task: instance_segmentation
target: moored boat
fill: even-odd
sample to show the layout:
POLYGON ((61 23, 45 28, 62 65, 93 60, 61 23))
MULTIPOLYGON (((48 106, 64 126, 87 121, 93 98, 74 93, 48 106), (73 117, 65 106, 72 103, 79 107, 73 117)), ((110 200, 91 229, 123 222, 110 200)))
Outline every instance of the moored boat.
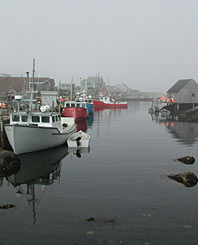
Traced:
POLYGON ((76 124, 72 121, 65 118, 61 119, 60 113, 56 112, 43 112, 39 111, 39 112, 34 111, 33 103, 35 102, 34 97, 34 80, 35 64, 35 60, 33 60, 33 74, 31 82, 29 85, 30 93, 30 99, 26 101, 29 101, 28 106, 25 111, 20 111, 20 101, 22 100, 22 96, 15 97, 18 103, 18 112, 10 112, 10 120, 9 124, 5 124, 4 127, 8 140, 15 154, 20 154, 32 152, 49 149, 58 146, 63 145, 66 141, 68 137, 76 131, 76 124))
POLYGON ((69 102, 65 102, 62 114, 61 116, 64 117, 70 117, 74 118, 75 121, 78 121, 86 119, 88 116, 88 112, 86 106, 86 104, 84 103, 72 101, 67 101, 69 102))
POLYGON ((106 96, 101 96, 99 100, 93 100, 94 108, 110 108, 108 109, 113 108, 126 108, 128 107, 128 103, 127 102, 123 102, 114 100, 111 100, 110 97, 106 96))
POLYGON ((94 108, 93 99, 91 98, 92 97, 87 95, 87 91, 85 90, 84 90, 80 92, 77 92, 75 100, 77 102, 82 102, 80 103, 85 104, 86 109, 87 107, 88 113, 89 114, 90 114, 94 113, 94 108))
POLYGON ((43 150, 52 148, 58 146, 62 145, 66 142, 68 137, 76 131, 76 126, 74 122, 70 121, 65 118, 61 119, 61 116, 57 113, 48 112, 44 113, 40 112, 32 112, 28 113, 24 112, 15 112, 10 114, 10 123, 4 125, 5 131, 9 142, 15 154, 21 154, 43 150))
POLYGON ((76 102, 81 102, 79 103, 83 105, 83 106, 87 108, 88 114, 93 114, 94 112, 94 107, 93 100, 92 99, 88 99, 84 98, 86 99, 79 98, 81 99, 77 99, 76 102))
POLYGON ((75 147, 79 147, 77 148, 82 147, 80 148, 89 147, 90 145, 90 136, 86 133, 80 130, 80 131, 77 132, 73 134, 68 138, 67 143, 68 147, 74 148, 75 147))

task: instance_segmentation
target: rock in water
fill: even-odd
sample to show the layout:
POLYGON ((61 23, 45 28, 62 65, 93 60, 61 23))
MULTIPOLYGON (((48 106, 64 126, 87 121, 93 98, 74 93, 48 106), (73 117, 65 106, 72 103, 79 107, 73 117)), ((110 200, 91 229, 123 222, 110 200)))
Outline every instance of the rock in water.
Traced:
POLYGON ((193 164, 195 162, 195 158, 191 156, 184 156, 186 157, 178 158, 177 160, 186 164, 193 164))
POLYGON ((178 182, 183 184, 187 187, 191 187, 196 185, 198 181, 198 179, 196 175, 194 173, 190 172, 184 172, 184 173, 173 175, 168 175, 169 178, 173 179, 178 182))
POLYGON ((20 170, 21 163, 19 157, 12 152, 11 151, 7 151, 2 149, 0 149, 0 175, 1 177, 5 177, 10 175, 15 174, 20 170))
POLYGON ((84 221, 92 222, 90 221, 95 221, 95 218, 92 216, 88 218, 84 221))
POLYGON ((1 209, 7 209, 16 207, 16 205, 12 204, 3 204, 5 205, 1 205, 0 208, 1 209))

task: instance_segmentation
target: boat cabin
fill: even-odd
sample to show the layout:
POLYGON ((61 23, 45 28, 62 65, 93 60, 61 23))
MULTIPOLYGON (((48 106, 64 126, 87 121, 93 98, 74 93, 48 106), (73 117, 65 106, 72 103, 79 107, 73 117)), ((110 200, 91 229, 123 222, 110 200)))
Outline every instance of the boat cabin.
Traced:
POLYGON ((93 99, 86 99, 79 97, 81 98, 77 98, 76 101, 77 102, 83 102, 89 104, 93 104, 93 99))
POLYGON ((111 100, 110 97, 102 96, 100 97, 100 101, 101 101, 105 103, 111 103, 115 101, 113 100, 111 100))
POLYGON ((65 102, 64 105, 65 108, 74 107, 88 108, 87 107, 87 102, 73 101, 68 101, 70 102, 65 102))
POLYGON ((26 112, 16 112, 10 114, 10 124, 30 125, 34 126, 49 127, 60 127, 61 125, 61 116, 57 113, 53 113, 51 112, 47 113, 43 114, 45 113, 36 112, 27 114, 26 112))

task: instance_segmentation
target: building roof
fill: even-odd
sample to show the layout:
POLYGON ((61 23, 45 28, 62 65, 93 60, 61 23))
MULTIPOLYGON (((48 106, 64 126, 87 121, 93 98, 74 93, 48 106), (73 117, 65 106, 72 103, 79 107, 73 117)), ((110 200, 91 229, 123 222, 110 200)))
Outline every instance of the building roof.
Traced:
POLYGON ((10 92, 14 90, 17 92, 20 92, 24 87, 25 82, 25 78, 23 77, 0 77, 0 91, 6 92, 10 92))
POLYGON ((185 85, 191 81, 192 81, 196 82, 192 79, 180 79, 182 80, 178 80, 167 92, 168 93, 176 93, 180 91, 185 85))
MULTIPOLYGON (((27 86, 26 83, 27 78, 25 77, 0 77, 0 91, 5 92, 13 92, 13 90, 17 92, 18 93, 22 92, 25 88, 27 86)), ((36 84, 39 80, 40 85, 41 83, 42 85, 45 81, 54 82, 54 80, 46 77, 42 77, 42 78, 35 78, 35 82, 36 84)))

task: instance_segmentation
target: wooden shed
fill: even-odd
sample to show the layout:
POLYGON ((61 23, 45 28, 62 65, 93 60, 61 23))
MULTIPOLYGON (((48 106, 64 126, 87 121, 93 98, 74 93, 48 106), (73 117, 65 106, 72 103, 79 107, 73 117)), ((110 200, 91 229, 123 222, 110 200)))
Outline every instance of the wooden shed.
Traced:
POLYGON ((167 96, 175 99, 177 104, 197 104, 198 102, 198 84, 192 79, 181 79, 183 80, 178 80, 167 92, 167 96))

